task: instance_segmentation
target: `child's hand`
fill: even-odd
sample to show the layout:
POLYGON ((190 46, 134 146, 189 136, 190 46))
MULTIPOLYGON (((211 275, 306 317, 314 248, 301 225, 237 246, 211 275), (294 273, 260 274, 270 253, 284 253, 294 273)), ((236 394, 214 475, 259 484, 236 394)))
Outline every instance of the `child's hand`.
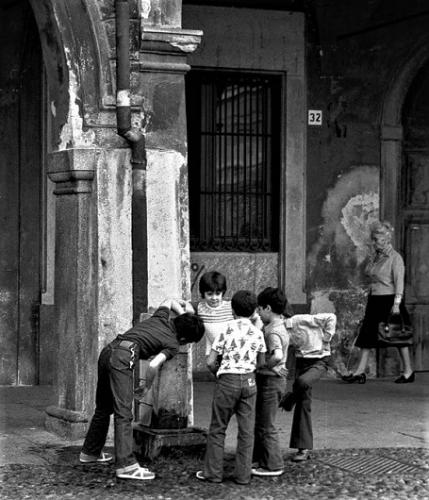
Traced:
POLYGON ((163 301, 161 305, 168 308, 173 312, 179 315, 184 313, 185 311, 185 307, 186 303, 184 300, 180 299, 168 299, 164 301, 163 301))
POLYGON ((188 313, 195 314, 196 312, 192 305, 190 301, 186 301, 188 302, 185 302, 184 309, 186 313, 188 313))

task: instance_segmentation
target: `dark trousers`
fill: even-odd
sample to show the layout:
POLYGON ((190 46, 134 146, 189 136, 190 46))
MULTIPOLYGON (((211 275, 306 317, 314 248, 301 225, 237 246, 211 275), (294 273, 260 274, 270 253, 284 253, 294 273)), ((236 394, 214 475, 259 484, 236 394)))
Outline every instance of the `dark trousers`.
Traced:
POLYGON ((296 402, 293 418, 290 442, 290 448, 307 449, 313 449, 313 436, 311 414, 312 387, 326 372, 330 363, 330 357, 323 358, 296 358, 296 377, 293 386, 293 391, 296 402))
POLYGON ((98 379, 96 391, 96 408, 87 434, 84 442, 82 452, 99 457, 105 443, 109 427, 110 415, 114 413, 114 438, 116 461, 116 467, 120 468, 137 463, 133 450, 133 432, 132 428, 134 388, 133 376, 135 364, 138 354, 136 350, 136 345, 128 341, 115 340, 101 351, 98 362, 98 379))
POLYGON ((207 445, 204 464, 204 474, 206 478, 215 481, 221 481, 223 477, 223 465, 225 433, 231 418, 235 413, 238 427, 237 445, 234 476, 237 483, 247 484, 251 478, 251 468, 254 439, 256 390, 255 374, 246 375, 232 374, 222 374, 217 380, 213 397, 211 421, 207 438, 207 445))
POLYGON ((259 463, 260 467, 271 470, 276 470, 283 469, 284 466, 276 423, 276 417, 280 401, 285 392, 286 386, 286 378, 283 377, 258 374, 256 378, 257 386, 256 414, 255 423, 255 439, 253 455, 253 461, 259 463))

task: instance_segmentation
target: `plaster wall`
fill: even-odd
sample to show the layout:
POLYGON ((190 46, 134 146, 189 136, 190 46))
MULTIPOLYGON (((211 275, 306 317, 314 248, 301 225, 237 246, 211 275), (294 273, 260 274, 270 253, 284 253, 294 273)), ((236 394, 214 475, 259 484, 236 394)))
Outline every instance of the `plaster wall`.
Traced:
POLYGON ((165 150, 148 150, 147 183, 147 213, 148 241, 148 308, 155 308, 165 299, 171 297, 182 297, 189 292, 190 276, 189 261, 190 263, 187 206, 181 205, 181 198, 187 190, 187 183, 182 174, 186 163, 185 157, 177 151, 165 150))
POLYGON ((115 336, 131 327, 132 311, 132 256, 131 233, 131 201, 132 191, 130 157, 128 150, 109 150, 102 154, 97 170, 98 240, 98 264, 99 280, 98 295, 99 313, 98 318, 99 322, 98 335, 101 346, 112 340, 115 336))

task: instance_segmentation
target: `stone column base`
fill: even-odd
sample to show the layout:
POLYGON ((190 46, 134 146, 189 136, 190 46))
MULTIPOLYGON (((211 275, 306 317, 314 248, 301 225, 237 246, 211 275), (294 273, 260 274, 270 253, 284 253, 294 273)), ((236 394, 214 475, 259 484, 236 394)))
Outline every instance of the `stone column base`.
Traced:
POLYGON ((72 440, 79 440, 85 438, 89 425, 89 421, 86 415, 82 413, 53 406, 46 407, 45 427, 48 431, 56 434, 65 439, 72 440))
POLYGON ((138 423, 133 425, 134 443, 134 451, 137 456, 150 460, 152 460, 157 457, 163 448, 172 447, 185 447, 199 445, 206 445, 206 440, 207 432, 202 429, 194 427, 190 427, 182 429, 153 429, 138 423))

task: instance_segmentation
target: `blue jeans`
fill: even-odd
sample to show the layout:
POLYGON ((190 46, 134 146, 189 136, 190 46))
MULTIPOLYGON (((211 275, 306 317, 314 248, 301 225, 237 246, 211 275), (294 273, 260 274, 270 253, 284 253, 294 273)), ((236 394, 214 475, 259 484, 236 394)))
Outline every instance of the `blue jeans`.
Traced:
POLYGON ((116 467, 120 468, 137 463, 133 450, 133 432, 132 427, 133 413, 134 385, 133 378, 135 363, 138 356, 136 345, 128 341, 122 341, 116 339, 101 351, 98 362, 98 379, 96 393, 96 409, 83 445, 82 452, 99 457, 105 443, 109 427, 110 415, 114 413, 114 438, 116 461, 116 467))
POLYGON ((296 377, 293 386, 293 391, 296 402, 293 418, 290 442, 290 448, 307 449, 313 449, 313 436, 311 415, 312 387, 315 382, 319 381, 321 377, 325 374, 329 366, 331 358, 327 357, 324 358, 296 358, 296 377))
POLYGON ((259 463, 260 467, 271 470, 276 470, 283 469, 284 465, 280 445, 278 433, 276 426, 276 417, 281 397, 284 395, 286 388, 286 378, 282 377, 259 374, 256 376, 257 388, 256 413, 255 426, 255 439, 253 455, 253 461, 259 463))
POLYGON ((223 465, 225 433, 231 417, 235 414, 237 419, 238 429, 234 476, 237 483, 246 484, 250 482, 251 474, 252 453, 254 442, 255 408, 257 391, 254 372, 246 375, 232 374, 222 374, 217 380, 213 400, 211 421, 207 438, 207 445, 204 464, 204 474, 207 479, 220 482, 223 478, 223 465))

